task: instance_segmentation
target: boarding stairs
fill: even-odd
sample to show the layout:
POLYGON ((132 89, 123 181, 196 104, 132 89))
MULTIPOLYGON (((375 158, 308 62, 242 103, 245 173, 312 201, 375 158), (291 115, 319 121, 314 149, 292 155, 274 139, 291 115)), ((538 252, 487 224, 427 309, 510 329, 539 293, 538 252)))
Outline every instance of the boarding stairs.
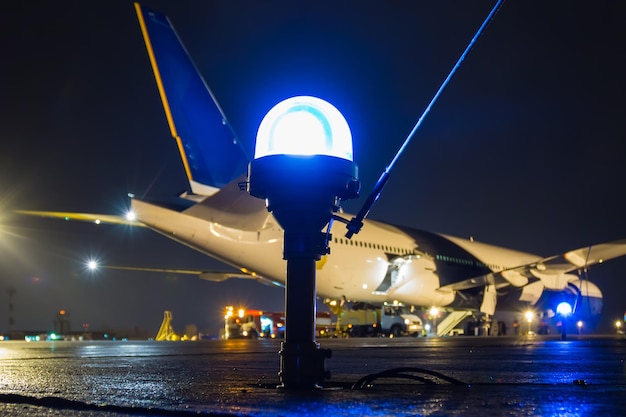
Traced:
POLYGON ((437 336, 445 336, 449 334, 452 330, 468 316, 472 315, 472 311, 463 310, 461 311, 453 311, 448 314, 437 326, 437 336))
POLYGON ((172 312, 167 310, 164 313, 164 318, 160 328, 155 338, 156 341, 171 341, 178 340, 179 338, 174 331, 171 324, 172 318, 172 312))

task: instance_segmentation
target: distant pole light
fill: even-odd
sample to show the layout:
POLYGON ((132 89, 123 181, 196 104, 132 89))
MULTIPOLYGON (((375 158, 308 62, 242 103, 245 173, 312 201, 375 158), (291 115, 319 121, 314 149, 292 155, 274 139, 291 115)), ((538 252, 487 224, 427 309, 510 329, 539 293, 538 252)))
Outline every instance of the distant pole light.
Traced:
POLYGON ((92 260, 88 260, 87 264, 87 268, 91 271, 94 271, 98 269, 98 263, 96 260, 90 259, 92 260))
POLYGON ((531 324, 533 320, 534 314, 532 311, 526 311, 524 315, 528 324, 528 329, 527 334, 531 335, 531 324))
POLYGON ((534 314, 532 311, 527 311, 524 315, 528 323, 532 322, 534 314))

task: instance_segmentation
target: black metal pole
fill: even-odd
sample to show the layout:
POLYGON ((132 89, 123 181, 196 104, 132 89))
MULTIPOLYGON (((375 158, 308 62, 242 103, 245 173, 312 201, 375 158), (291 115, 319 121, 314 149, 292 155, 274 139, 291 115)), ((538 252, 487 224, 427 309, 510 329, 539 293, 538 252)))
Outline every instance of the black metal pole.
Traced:
POLYGON ((295 249, 309 246, 305 242, 313 242, 320 232, 318 231, 309 236, 311 240, 301 234, 294 240, 290 234, 286 233, 285 240, 285 252, 287 260, 285 307, 286 317, 285 341, 281 344, 279 376, 282 388, 309 389, 319 387, 324 379, 329 378, 329 374, 324 367, 324 359, 330 357, 331 352, 327 349, 321 349, 315 339, 316 301, 316 261, 320 256, 314 252, 302 251, 295 249), (298 243, 304 243, 303 247, 298 243))
POLYGON ((290 343, 302 344, 315 341, 315 331, 314 326, 316 310, 316 287, 316 281, 315 260, 311 258, 294 258, 287 260, 286 297, 285 301, 286 321, 285 342, 290 343))
POLYGON ((358 234, 363 225, 363 221, 369 213, 373 205, 379 198, 389 178, 389 174, 410 142, 417 132, 430 111, 451 80, 462 63, 502 5, 504 0, 498 0, 480 27, 439 88, 405 140, 381 175, 370 195, 356 216, 351 219, 348 223, 346 236, 349 240, 354 234, 358 234))
POLYGON ((252 161, 249 166, 248 192, 253 196, 266 199, 267 209, 272 212, 284 231, 283 257, 286 261, 285 324, 285 339, 281 345, 279 378, 282 388, 310 389, 319 387, 330 375, 324 368, 324 360, 331 357, 330 349, 321 349, 315 339, 316 305, 316 262, 330 253, 329 244, 331 219, 341 200, 358 197, 357 168, 353 161, 328 155, 315 155, 311 157, 281 154, 263 156, 252 161))

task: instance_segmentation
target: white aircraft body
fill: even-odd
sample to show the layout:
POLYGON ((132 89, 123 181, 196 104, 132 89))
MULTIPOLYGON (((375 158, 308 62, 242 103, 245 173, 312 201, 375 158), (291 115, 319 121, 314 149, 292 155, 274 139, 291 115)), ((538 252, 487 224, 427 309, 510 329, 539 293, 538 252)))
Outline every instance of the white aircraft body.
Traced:
MULTIPOLYGON (((493 315, 496 307, 520 309, 525 306, 545 311, 555 311, 558 303, 565 301, 572 305, 578 318, 590 321, 597 319, 602 307, 602 293, 596 285, 583 278, 581 271, 592 265, 626 254, 626 239, 573 250, 555 256, 545 257, 460 238, 365 220, 362 231, 350 239, 335 234, 329 241, 330 253, 317 262, 317 292, 318 296, 379 304, 393 300, 417 307, 435 306, 452 310, 471 310, 493 315)), ((212 93, 196 69, 168 18, 136 4, 136 10, 171 132, 177 143, 191 189, 166 205, 135 198, 131 200, 135 224, 146 226, 167 237, 235 267, 241 272, 233 273, 197 272, 201 278, 218 281, 232 277, 245 277, 285 285, 286 263, 283 259, 283 230, 262 201, 241 190, 238 184, 244 180, 248 160, 212 93)), ((23 212, 34 214, 102 222, 129 222, 122 217, 60 212, 23 212)))

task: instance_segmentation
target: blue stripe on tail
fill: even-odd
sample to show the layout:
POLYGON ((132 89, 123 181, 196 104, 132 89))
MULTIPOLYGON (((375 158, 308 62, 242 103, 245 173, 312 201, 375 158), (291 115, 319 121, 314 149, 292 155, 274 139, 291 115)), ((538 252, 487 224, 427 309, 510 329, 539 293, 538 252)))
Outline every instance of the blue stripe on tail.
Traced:
POLYGON ((195 182, 212 187, 220 188, 245 172, 249 160, 210 90, 200 75, 167 17, 161 14, 145 9, 136 3, 135 5, 157 83, 172 135, 176 139, 187 175, 191 183, 195 182))

